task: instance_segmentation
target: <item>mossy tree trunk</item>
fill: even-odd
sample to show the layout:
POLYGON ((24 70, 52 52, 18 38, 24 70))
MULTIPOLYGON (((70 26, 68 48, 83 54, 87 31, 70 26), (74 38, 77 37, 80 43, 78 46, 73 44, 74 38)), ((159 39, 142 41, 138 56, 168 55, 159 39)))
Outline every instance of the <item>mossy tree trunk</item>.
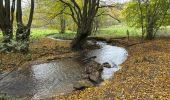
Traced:
POLYGON ((20 43, 23 43, 24 46, 23 47, 20 51, 23 52, 28 52, 29 44, 30 31, 33 18, 34 8, 34 0, 31 0, 31 4, 30 13, 27 25, 24 25, 22 19, 22 6, 21 1, 23 0, 17 0, 17 9, 16 14, 17 26, 16 37, 16 41, 20 43))

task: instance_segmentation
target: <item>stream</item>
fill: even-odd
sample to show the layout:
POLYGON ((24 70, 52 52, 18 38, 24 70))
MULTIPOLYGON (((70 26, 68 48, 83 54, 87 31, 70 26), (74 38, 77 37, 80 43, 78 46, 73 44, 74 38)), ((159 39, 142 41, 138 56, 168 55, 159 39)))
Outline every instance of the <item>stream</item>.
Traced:
MULTIPOLYGON (((64 59, 55 61, 50 61, 52 62, 42 64, 24 67, 25 68, 15 70, 2 80, 0 82, 0 94, 5 94, 27 100, 28 99, 36 100, 42 98, 46 98, 51 97, 55 95, 60 95, 64 93, 69 93, 73 91, 73 82, 83 79, 86 73, 83 67, 84 65, 79 58, 68 58, 64 59)), ((120 69, 119 65, 123 63, 127 58, 128 54, 126 50, 123 48, 115 46, 112 46, 102 42, 98 42, 98 43, 102 48, 89 51, 86 56, 87 57, 97 56, 96 57, 95 61, 101 64, 107 62, 113 67, 111 68, 104 68, 103 72, 102 73, 102 78, 105 80, 112 78, 113 74, 120 69)))

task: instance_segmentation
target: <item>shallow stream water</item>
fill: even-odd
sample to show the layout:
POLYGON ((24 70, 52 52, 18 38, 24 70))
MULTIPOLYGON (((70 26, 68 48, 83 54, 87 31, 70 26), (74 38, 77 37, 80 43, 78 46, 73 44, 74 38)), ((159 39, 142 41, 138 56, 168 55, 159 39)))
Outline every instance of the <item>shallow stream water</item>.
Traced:
MULTIPOLYGON (((73 91, 73 82, 80 80, 85 77, 84 63, 82 63, 80 59, 74 58, 69 58, 65 59, 56 61, 52 61, 48 63, 40 64, 38 65, 28 66, 24 68, 16 70, 11 73, 6 77, 2 80, 0 82, 0 93, 7 94, 16 97, 22 98, 33 99, 31 100, 42 98, 46 98, 64 93, 68 93, 73 91)), ((90 51, 87 53, 86 57, 90 57, 94 56, 98 57, 94 60, 101 64, 105 62, 111 63, 112 67, 113 68, 104 68, 103 72, 102 73, 102 78, 105 80, 110 79, 114 73, 120 69, 119 65, 123 63, 127 58, 128 55, 126 50, 124 48, 108 45, 104 43, 100 42, 97 43, 103 48, 90 51)))

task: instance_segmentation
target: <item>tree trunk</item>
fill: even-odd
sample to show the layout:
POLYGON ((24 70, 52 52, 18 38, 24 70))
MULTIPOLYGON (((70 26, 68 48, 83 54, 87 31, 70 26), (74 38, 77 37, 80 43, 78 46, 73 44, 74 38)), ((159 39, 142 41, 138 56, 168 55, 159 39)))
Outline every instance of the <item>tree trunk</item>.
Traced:
POLYGON ((97 33, 99 26, 99 20, 96 18, 94 21, 93 31, 94 35, 97 33))
POLYGON ((83 45, 84 45, 88 36, 88 35, 87 31, 86 33, 84 29, 79 29, 78 28, 77 35, 72 42, 72 49, 75 50, 79 50, 83 49, 83 45))
POLYGON ((153 33, 154 31, 153 24, 149 24, 147 28, 146 29, 146 40, 153 40, 154 38, 154 34, 153 33))
POLYGON ((23 44, 24 45, 22 49, 19 51, 24 52, 28 52, 29 44, 30 30, 33 18, 34 8, 34 0, 31 0, 31 6, 30 13, 27 25, 25 26, 22 21, 22 13, 21 0, 17 0, 17 10, 16 14, 17 26, 16 37, 16 41, 23 44))
POLYGON ((12 32, 13 34, 11 26, 5 26, 5 29, 2 30, 3 36, 3 43, 11 43, 9 42, 13 39, 13 35, 12 32))
POLYGON ((0 27, 2 31, 3 35, 3 42, 5 43, 9 43, 10 41, 13 37, 12 27, 10 19, 10 0, 5 0, 5 5, 3 5, 3 0, 1 0, 0 3, 0 13, 1 11, 0 16, 0 27))
POLYGON ((66 22, 63 16, 61 16, 60 19, 60 25, 61 29, 60 33, 63 34, 65 33, 66 26, 66 22))
POLYGON ((92 25, 94 24, 89 24, 91 23, 84 25, 86 26, 82 25, 80 25, 85 27, 78 27, 77 31, 77 35, 72 42, 72 49, 75 50, 79 50, 83 49, 83 46, 86 42, 88 36, 91 35, 92 31, 92 27, 93 29, 92 25))
POLYGON ((17 25, 16 38, 17 43, 18 42, 23 40, 24 38, 23 39, 24 34, 22 33, 26 33, 24 31, 24 26, 22 20, 22 13, 21 0, 17 0, 17 6, 16 15, 17 25))
POLYGON ((93 26, 93 22, 96 15, 98 11, 100 3, 100 0, 84 0, 82 4, 83 4, 83 7, 79 6, 78 2, 74 0, 71 0, 70 3, 65 1, 66 0, 58 0, 61 2, 66 5, 70 9, 71 13, 72 14, 70 14, 73 20, 77 25, 78 29, 77 30, 77 35, 73 41, 72 42, 72 48, 73 50, 77 50, 82 49, 84 43, 85 43, 88 36, 91 35, 93 26))
POLYGON ((22 41, 20 42, 25 41, 29 41, 30 29, 27 27, 23 25, 23 26, 18 27, 16 33, 16 39, 18 42, 22 41))

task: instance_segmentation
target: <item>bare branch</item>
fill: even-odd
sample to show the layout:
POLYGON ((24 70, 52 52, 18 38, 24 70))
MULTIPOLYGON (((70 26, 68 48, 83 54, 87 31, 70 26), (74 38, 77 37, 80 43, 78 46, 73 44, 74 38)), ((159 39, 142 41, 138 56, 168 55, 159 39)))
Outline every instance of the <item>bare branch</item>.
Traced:
POLYGON ((34 0, 31 0, 31 6, 29 18, 28 22, 27 27, 31 27, 32 22, 33 18, 34 8, 34 0))
POLYGON ((75 12, 73 8, 74 8, 71 4, 63 0, 58 0, 68 6, 72 14, 71 15, 75 23, 78 24, 78 22, 76 18, 75 17, 75 12))
POLYGON ((112 8, 117 6, 114 5, 102 5, 104 6, 99 6, 99 8, 112 8))
POLYGON ((102 14, 100 14, 94 17, 105 16, 109 16, 114 19, 118 21, 120 23, 122 22, 117 18, 113 16, 110 14, 100 13, 102 14))

